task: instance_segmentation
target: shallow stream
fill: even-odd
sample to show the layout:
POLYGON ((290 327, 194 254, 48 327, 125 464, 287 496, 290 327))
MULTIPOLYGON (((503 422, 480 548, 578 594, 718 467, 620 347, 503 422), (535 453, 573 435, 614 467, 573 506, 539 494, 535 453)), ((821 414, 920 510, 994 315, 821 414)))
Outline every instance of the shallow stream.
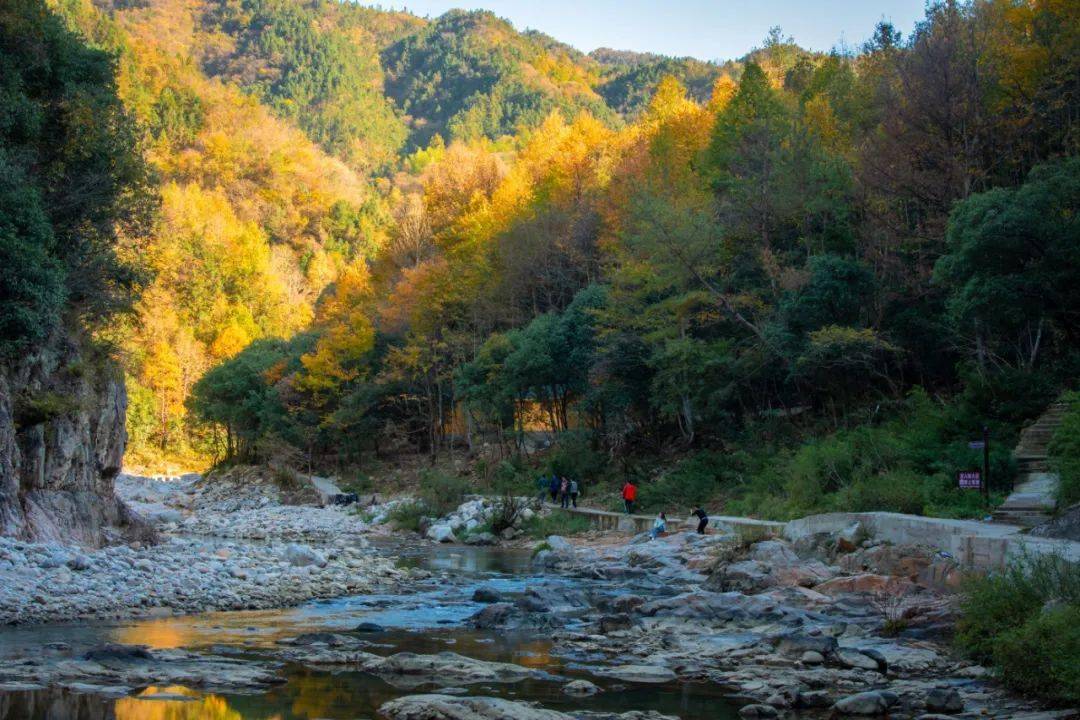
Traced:
MULTIPOLYGON (((362 622, 376 623, 386 630, 365 636, 375 644, 369 651, 388 655, 398 652, 435 653, 448 650, 478 659, 516 663, 547 672, 548 677, 510 684, 481 684, 468 687, 468 694, 534 701, 552 709, 612 711, 655 710, 687 720, 727 720, 738 715, 716 689, 703 684, 633 685, 594 677, 577 659, 554 656, 544 631, 471 630, 462 622, 483 606, 472 600, 473 591, 482 585, 510 594, 522 591, 530 582, 592 584, 597 592, 626 592, 625 588, 539 572, 530 566, 528 551, 450 546, 405 547, 395 544, 381 546, 379 551, 394 554, 402 565, 430 570, 437 576, 427 589, 400 594, 357 595, 277 610, 223 612, 177 617, 0 629, 0 653, 33 656, 36 649, 58 641, 77 647, 113 642, 164 648, 213 649, 218 653, 272 659, 278 641, 307 631, 349 631, 362 622), (587 678, 608 691, 589 698, 569 698, 560 690, 567 679, 587 678)), ((205 693, 183 687, 148 687, 133 696, 113 698, 54 690, 0 693, 0 720, 89 720, 334 719, 375 718, 378 707, 391 698, 433 689, 405 690, 362 672, 314 670, 298 664, 284 664, 285 683, 261 694, 242 695, 205 693)))

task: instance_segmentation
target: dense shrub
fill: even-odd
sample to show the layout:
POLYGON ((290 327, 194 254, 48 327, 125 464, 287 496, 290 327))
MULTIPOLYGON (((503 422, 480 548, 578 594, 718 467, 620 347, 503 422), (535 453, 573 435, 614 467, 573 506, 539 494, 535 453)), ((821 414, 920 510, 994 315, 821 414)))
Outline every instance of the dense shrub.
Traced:
MULTIPOLYGON (((888 421, 878 425, 866 425, 817 437, 793 449, 772 453, 761 452, 731 477, 745 476, 745 483, 732 482, 733 499, 726 504, 726 511, 783 519, 821 512, 881 510, 952 517, 979 517, 988 510, 980 492, 957 489, 955 478, 958 470, 979 468, 982 462, 981 451, 970 448, 968 442, 980 436, 983 419, 962 403, 945 404, 932 399, 920 390, 915 390, 888 421)), ((991 424, 991 489, 991 502, 1000 501, 1000 494, 1010 488, 1016 465, 1011 456, 1014 433, 1007 424, 991 424)))
POLYGON ((448 514, 458 507, 464 500, 464 496, 472 490, 468 480, 462 476, 429 470, 421 473, 419 490, 421 500, 431 516, 440 517, 448 514))
POLYGON ((1019 627, 1003 633, 994 645, 993 663, 1000 669, 1003 682, 1015 690, 1069 704, 1080 702, 1080 606, 1073 604, 1044 609, 1019 627))
POLYGON ((1080 697, 1080 566, 1058 556, 1050 555, 1016 561, 1002 572, 970 579, 964 589, 960 618, 957 624, 956 640, 961 649, 979 662, 991 663, 998 669, 1005 684, 1019 691, 1033 693, 1060 702, 1076 702, 1080 697))
POLYGON ((1059 507, 1064 507, 1080 501, 1080 392, 1071 392, 1065 398, 1068 408, 1061 424, 1053 436, 1050 446, 1051 461, 1053 468, 1060 475, 1059 495, 1058 499, 1059 507))

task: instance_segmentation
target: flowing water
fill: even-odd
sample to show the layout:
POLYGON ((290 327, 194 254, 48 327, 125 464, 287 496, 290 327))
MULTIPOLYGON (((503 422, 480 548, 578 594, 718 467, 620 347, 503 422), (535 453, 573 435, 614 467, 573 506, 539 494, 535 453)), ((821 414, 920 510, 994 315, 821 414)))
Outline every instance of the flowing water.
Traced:
MULTIPOLYGON (((626 685, 594 677, 579 662, 584 659, 553 656, 550 641, 542 631, 483 631, 467 629, 462 621, 482 607, 471 599, 474 589, 482 585, 507 593, 521 592, 529 583, 589 583, 556 575, 539 575, 530 566, 528 552, 486 548, 439 547, 407 548, 393 546, 381 548, 400 557, 401 564, 444 574, 445 579, 420 592, 352 596, 279 610, 222 612, 180 617, 0 629, 0 652, 31 655, 46 643, 63 642, 75 647, 113 642, 164 648, 212 649, 219 653, 272 659, 277 641, 303 632, 351 630, 360 622, 375 622, 386 630, 367 636, 376 644, 370 651, 385 655, 397 652, 434 653, 448 650, 479 659, 515 663, 546 672, 546 677, 512 684, 481 684, 468 687, 468 694, 534 701, 552 709, 621 711, 650 709, 692 720, 736 718, 734 708, 714 689, 704 684, 626 685), (572 678, 586 678, 611 691, 581 700, 562 694, 562 684, 572 678)), ((58 690, 0 693, 0 720, 158 720, 374 718, 381 703, 414 691, 397 688, 375 676, 360 672, 314 670, 295 663, 282 667, 288 681, 262 694, 205 693, 184 687, 147 687, 131 697, 107 698, 58 690)), ((620 592, 620 587, 597 585, 598 592, 620 592)))

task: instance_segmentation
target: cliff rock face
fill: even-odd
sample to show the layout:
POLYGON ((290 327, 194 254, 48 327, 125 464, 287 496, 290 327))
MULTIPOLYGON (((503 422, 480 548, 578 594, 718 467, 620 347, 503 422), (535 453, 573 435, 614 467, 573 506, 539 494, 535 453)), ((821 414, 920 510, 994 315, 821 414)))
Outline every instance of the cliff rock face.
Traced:
POLYGON ((114 363, 70 336, 59 333, 43 348, 0 369, 0 534, 33 541, 77 543, 92 548, 119 541, 154 541, 153 530, 116 497, 113 480, 120 470, 126 442, 125 417, 127 399, 121 372, 114 363))

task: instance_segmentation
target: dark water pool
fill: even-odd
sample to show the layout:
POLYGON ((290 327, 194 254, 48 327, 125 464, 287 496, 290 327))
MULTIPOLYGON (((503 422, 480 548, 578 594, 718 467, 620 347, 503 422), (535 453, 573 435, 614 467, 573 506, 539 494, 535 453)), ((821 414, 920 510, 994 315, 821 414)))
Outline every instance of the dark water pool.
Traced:
MULTIPOLYGON (((272 657, 269 651, 280 639, 315 630, 348 630, 363 622, 376 622, 387 630, 370 635, 373 651, 384 655, 399 652, 434 653, 448 650, 476 658, 516 663, 545 671, 549 677, 519 683, 469 686, 468 694, 532 701, 557 710, 655 710, 690 720, 727 720, 738 716, 716 689, 704 684, 633 685, 597 678, 567 659, 552 655, 550 639, 536 632, 478 631, 464 628, 461 622, 481 606, 471 601, 472 591, 481 584, 508 593, 520 592, 529 583, 578 583, 583 581, 553 576, 539 576, 530 568, 528 552, 497 549, 431 546, 419 548, 381 548, 386 552, 394 551, 403 565, 426 568, 438 574, 429 587, 404 595, 363 595, 310 603, 284 610, 227 612, 122 622, 16 628, 0 631, 0 653, 25 655, 50 642, 65 642, 75 647, 106 642, 141 644, 156 647, 214 648, 219 651, 272 657), (567 680, 581 677, 594 681, 606 691, 585 700, 568 698, 560 689, 567 680)), ((287 683, 259 695, 210 694, 183 687, 151 687, 118 699, 58 690, 0 693, 0 720, 230 720, 253 719, 297 720, 375 718, 380 704, 402 695, 436 689, 404 690, 366 673, 319 671, 290 663, 284 667, 287 683)))

